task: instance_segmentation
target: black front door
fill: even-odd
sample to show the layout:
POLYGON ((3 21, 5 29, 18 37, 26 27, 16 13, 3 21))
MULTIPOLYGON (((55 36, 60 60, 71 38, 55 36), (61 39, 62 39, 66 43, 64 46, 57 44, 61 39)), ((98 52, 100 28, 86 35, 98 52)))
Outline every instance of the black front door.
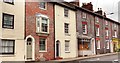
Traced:
POLYGON ((56 57, 59 57, 59 41, 56 41, 56 57))

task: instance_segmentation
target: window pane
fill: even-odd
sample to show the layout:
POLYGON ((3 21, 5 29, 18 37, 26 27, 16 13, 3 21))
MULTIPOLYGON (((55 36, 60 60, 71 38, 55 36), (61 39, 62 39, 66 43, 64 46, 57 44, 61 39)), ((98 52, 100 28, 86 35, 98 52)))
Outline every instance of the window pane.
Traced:
POLYGON ((48 30, 48 19, 44 18, 42 18, 42 30, 43 32, 47 32, 48 30))
POLYGON ((13 47, 9 47, 8 49, 11 54, 13 51, 13 47))
POLYGON ((13 15, 5 14, 3 14, 4 19, 3 20, 3 27, 6 28, 13 28, 14 27, 13 23, 14 19, 13 20, 14 16, 13 15))
POLYGON ((39 45, 40 49, 41 50, 45 50, 46 48, 46 46, 45 39, 40 39, 40 44, 39 42, 40 47, 39 45))
POLYGON ((64 8, 64 16, 67 17, 68 17, 68 9, 66 8, 64 8))
POLYGON ((45 8, 45 2, 40 2, 40 8, 46 9, 45 8))
POLYGON ((5 53, 14 53, 13 49, 14 45, 13 42, 15 41, 11 40, 3 40, 1 41, 2 43, 1 48, 1 52, 0 53, 4 54, 5 53))

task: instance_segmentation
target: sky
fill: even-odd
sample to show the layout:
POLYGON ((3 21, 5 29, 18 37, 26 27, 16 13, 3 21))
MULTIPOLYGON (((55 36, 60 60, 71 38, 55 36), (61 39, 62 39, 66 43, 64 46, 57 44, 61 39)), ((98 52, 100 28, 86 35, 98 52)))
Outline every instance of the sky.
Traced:
MULTIPOLYGON (((112 19, 116 21, 118 21, 118 3, 120 0, 78 0, 80 1, 80 5, 82 5, 82 3, 87 3, 92 2, 94 11, 97 11, 99 9, 97 8, 102 8, 103 11, 106 12, 108 18, 112 19), (115 14, 110 14, 110 13, 114 13, 115 14)), ((69 1, 73 1, 71 0, 66 0, 69 1)))

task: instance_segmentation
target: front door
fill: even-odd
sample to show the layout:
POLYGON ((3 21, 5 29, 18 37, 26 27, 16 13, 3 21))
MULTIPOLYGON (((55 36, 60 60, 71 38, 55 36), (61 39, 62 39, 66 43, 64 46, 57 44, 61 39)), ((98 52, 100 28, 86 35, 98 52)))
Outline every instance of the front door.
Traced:
POLYGON ((57 41, 56 44, 56 57, 59 57, 59 41, 57 41))
POLYGON ((33 42, 29 41, 27 43, 27 60, 31 60, 32 58, 32 43, 33 42))

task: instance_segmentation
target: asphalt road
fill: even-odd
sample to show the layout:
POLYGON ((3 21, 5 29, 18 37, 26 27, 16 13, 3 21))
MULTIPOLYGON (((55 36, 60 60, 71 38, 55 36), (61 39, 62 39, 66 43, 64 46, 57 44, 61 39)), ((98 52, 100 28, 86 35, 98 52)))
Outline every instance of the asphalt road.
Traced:
POLYGON ((119 63, 118 60, 118 54, 114 54, 116 55, 103 56, 101 57, 91 58, 87 59, 79 60, 79 63, 119 63))
MULTIPOLYGON (((45 61, 41 62, 1 62, 4 63, 119 63, 118 60, 118 56, 120 55, 117 54, 112 55, 104 56, 92 58, 79 60, 69 61, 58 61, 60 62, 56 61, 47 61, 43 62, 45 61)), ((120 61, 120 56, 119 59, 120 61)))

